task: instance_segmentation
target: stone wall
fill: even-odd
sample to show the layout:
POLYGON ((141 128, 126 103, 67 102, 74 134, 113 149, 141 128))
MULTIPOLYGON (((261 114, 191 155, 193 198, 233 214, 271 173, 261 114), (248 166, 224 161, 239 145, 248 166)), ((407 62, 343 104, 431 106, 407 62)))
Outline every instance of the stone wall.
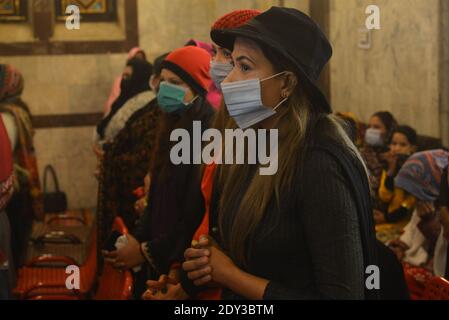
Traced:
POLYGON ((439 89, 439 0, 378 0, 374 3, 379 6, 381 11, 381 30, 372 30, 372 46, 369 50, 357 48, 361 35, 358 30, 365 25, 365 8, 374 2, 370 0, 331 0, 330 23, 331 39, 334 49, 334 56, 331 63, 331 98, 334 109, 340 111, 352 111, 363 120, 367 121, 372 113, 381 110, 390 110, 403 123, 415 127, 420 133, 440 137, 439 89))

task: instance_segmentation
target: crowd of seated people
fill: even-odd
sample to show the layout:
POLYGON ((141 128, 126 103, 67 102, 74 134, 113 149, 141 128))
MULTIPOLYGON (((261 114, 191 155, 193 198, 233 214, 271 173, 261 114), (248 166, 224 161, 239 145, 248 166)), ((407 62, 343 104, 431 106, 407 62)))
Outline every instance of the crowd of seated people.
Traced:
MULTIPOLYGON (((332 48, 317 24, 297 9, 274 7, 266 11, 236 10, 221 17, 211 26, 211 44, 193 40, 149 62, 143 48, 135 48, 130 51, 122 74, 115 81, 102 118, 95 129, 93 148, 98 165, 95 175, 98 180, 97 222, 99 259, 119 270, 132 270, 134 299, 163 300, 211 299, 408 299, 403 269, 420 268, 430 276, 449 277, 447 259, 449 235, 448 152, 442 147, 425 150, 415 129, 395 119, 392 113, 385 111, 376 112, 365 125, 349 112, 335 113, 316 84, 321 70, 332 56, 332 48), (199 164, 193 159, 206 150, 203 140, 198 146, 193 143, 187 164, 174 164, 170 155, 177 142, 172 133, 178 128, 190 136, 201 135, 209 128, 224 135, 229 130, 279 130, 278 171, 272 176, 259 175, 260 164, 221 164, 221 154, 215 154, 212 163, 199 164), (399 225, 403 233, 380 243, 376 238, 376 230, 382 225, 399 225), (366 269, 376 264, 381 270, 380 288, 373 290, 366 286, 366 269), (111 231, 115 217, 121 217, 129 231, 125 236, 111 231), (302 31, 300 42, 291 32, 292 27, 302 31), (193 122, 201 124, 201 132, 194 132, 193 122)), ((14 284, 15 263, 19 266, 30 225, 34 218, 42 218, 39 183, 35 159, 29 110, 20 97, 24 82, 18 71, 7 65, 0 65, 0 151, 8 147, 10 157, 0 156, 0 298, 7 297, 14 284), (2 263, 9 262, 8 273, 2 273, 2 263), (16 184, 12 185, 13 163, 16 184)))

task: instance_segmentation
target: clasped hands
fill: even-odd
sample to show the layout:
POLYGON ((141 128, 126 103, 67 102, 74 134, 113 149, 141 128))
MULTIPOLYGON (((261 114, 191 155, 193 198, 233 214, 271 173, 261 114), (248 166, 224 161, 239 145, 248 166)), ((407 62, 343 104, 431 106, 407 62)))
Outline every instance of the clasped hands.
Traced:
MULTIPOLYGON (((197 286, 207 286, 212 287, 221 286, 225 284, 229 276, 231 276, 236 267, 230 258, 225 255, 213 239, 207 236, 202 236, 199 241, 192 241, 192 247, 186 250, 184 255, 186 260, 182 266, 188 277, 197 286)), ((183 289, 181 285, 177 280, 176 272, 168 275, 162 275, 158 281, 147 281, 148 290, 144 294, 142 298, 146 300, 186 300, 188 296, 183 289)))

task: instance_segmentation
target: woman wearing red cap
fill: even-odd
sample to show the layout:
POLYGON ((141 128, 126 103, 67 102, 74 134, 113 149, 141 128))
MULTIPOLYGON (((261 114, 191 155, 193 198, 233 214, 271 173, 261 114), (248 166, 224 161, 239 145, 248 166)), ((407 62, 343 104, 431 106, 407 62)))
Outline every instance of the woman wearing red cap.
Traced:
MULTIPOLYGON (((185 272, 181 271, 181 283, 176 285, 167 283, 166 278, 162 277, 159 281, 149 281, 149 288, 144 297, 146 299, 180 299, 190 297, 207 300, 215 300, 220 298, 220 290, 215 289, 207 290, 198 290, 187 278, 185 272), (167 292, 163 293, 159 290, 155 289, 167 286, 167 292)), ((232 62, 231 51, 214 43, 213 45, 214 51, 210 66, 210 73, 216 87, 221 91, 221 83, 233 69, 232 62)), ((197 242, 200 236, 209 233, 209 211, 213 182, 217 165, 213 163, 204 167, 201 185, 201 189, 204 200, 205 211, 202 222, 194 234, 193 241, 197 242)), ((211 30, 220 30, 236 28, 244 24, 262 12, 258 10, 248 9, 236 10, 226 14, 218 19, 213 25, 211 30)), ((223 131, 225 126, 224 122, 229 118, 225 107, 220 108, 214 121, 213 127, 223 131)))
MULTIPOLYGON (((144 214, 139 222, 133 235, 128 237, 128 245, 123 248, 104 255, 119 268, 133 268, 146 262, 152 268, 146 279, 157 279, 160 274, 169 274, 175 264, 182 261, 185 248, 189 246, 191 239, 196 227, 200 224, 204 207, 200 186, 200 165, 183 164, 175 165, 170 160, 170 150, 176 143, 170 140, 171 133, 176 129, 184 129, 192 133, 193 121, 200 121, 202 130, 207 129, 214 113, 213 109, 207 101, 206 96, 212 82, 209 75, 210 56, 204 49, 188 46, 176 50, 170 53, 162 64, 161 81, 157 97, 159 106, 163 112, 162 121, 158 135, 151 176, 151 183, 148 199, 148 206, 144 214)), ((136 295, 144 293, 137 289, 136 295)))
POLYGON ((189 279, 198 287, 217 285, 223 288, 222 299, 352 299, 377 298, 379 291, 365 287, 365 271, 370 265, 378 266, 376 243, 370 204, 370 192, 366 171, 356 148, 335 118, 330 115, 331 109, 317 85, 320 72, 332 55, 332 48, 317 24, 306 15, 296 9, 273 7, 239 28, 211 32, 214 42, 231 50, 234 68, 222 83, 221 87, 228 112, 233 121, 228 122, 227 128, 277 129, 279 134, 278 169, 274 175, 264 176, 259 174, 260 165, 220 165, 217 171, 210 206, 210 223, 211 237, 201 237, 199 243, 185 252, 186 261, 182 265, 189 279))
MULTIPOLYGON (((231 50, 220 46, 213 42, 214 55, 211 61, 210 75, 216 87, 220 89, 222 82, 232 70, 232 61, 231 50)), ((211 27, 211 31, 218 30, 225 30, 240 27, 253 18, 261 13, 261 11, 253 9, 245 9, 243 10, 236 10, 226 14, 218 19, 211 27)))

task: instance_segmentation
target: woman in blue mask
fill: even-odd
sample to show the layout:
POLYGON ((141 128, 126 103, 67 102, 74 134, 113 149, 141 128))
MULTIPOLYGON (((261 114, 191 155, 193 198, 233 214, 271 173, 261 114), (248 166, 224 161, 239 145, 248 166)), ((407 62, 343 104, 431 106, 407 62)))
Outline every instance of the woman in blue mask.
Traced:
MULTIPOLYGON (((216 87, 220 89, 223 81, 232 70, 233 69, 232 62, 231 50, 225 48, 213 43, 214 55, 211 60, 210 75, 216 87)), ((261 11, 253 9, 248 9, 246 10, 235 10, 219 18, 212 26, 211 31, 230 29, 238 27, 250 20, 261 13, 261 11)))
POLYGON ((170 151, 177 142, 171 141, 170 137, 172 132, 177 129, 186 129, 192 137, 193 121, 200 121, 202 130, 207 129, 214 114, 213 109, 206 99, 207 91, 213 83, 209 76, 210 56, 204 49, 188 46, 172 51, 163 62, 157 99, 162 115, 150 172, 151 180, 148 198, 148 206, 132 234, 128 236, 128 245, 114 252, 104 253, 108 260, 118 268, 132 268, 143 265, 148 267, 148 275, 146 279, 158 279, 161 274, 168 275, 174 278, 179 265, 183 258, 183 252, 189 245, 195 229, 200 223, 204 209, 204 205, 200 187, 201 180, 200 165, 186 164, 174 165, 170 158, 170 151))
MULTIPOLYGON (((208 300, 219 298, 219 290, 198 290, 187 278, 185 272, 180 270, 181 283, 175 284, 166 283, 166 278, 162 277, 159 281, 148 281, 148 289, 144 296, 144 299, 165 300, 192 298, 208 300), (159 289, 165 287, 168 289, 163 291, 159 289)), ((232 50, 213 44, 214 54, 210 63, 210 73, 215 86, 221 90, 221 84, 233 69, 231 51, 232 50)), ((216 162, 204 166, 201 184, 201 188, 204 199, 205 210, 202 222, 193 236, 193 241, 198 241, 198 236, 209 232, 209 221, 210 201, 215 173, 217 166, 216 162)), ((243 9, 233 11, 224 15, 214 22, 211 31, 229 29, 239 27, 261 13, 259 10, 249 9, 243 9)), ((224 127, 224 122, 230 120, 226 108, 222 106, 215 117, 213 127, 221 131, 224 127)), ((220 94, 220 101, 223 99, 220 94)))
POLYGON ((198 287, 217 285, 223 289, 222 299, 377 299, 380 291, 365 288, 365 269, 371 265, 378 266, 377 253, 379 249, 375 237, 367 173, 358 151, 336 118, 330 115, 331 108, 316 84, 322 69, 333 54, 331 46, 317 24, 306 15, 296 9, 273 7, 241 27, 212 33, 212 38, 218 45, 232 50, 233 69, 221 85, 227 109, 231 118, 229 128, 254 129, 275 129, 279 132, 278 169, 274 175, 259 175, 260 164, 232 164, 219 166, 214 184, 209 221, 210 236, 205 236, 185 252, 186 261, 182 265, 189 279, 198 287))

